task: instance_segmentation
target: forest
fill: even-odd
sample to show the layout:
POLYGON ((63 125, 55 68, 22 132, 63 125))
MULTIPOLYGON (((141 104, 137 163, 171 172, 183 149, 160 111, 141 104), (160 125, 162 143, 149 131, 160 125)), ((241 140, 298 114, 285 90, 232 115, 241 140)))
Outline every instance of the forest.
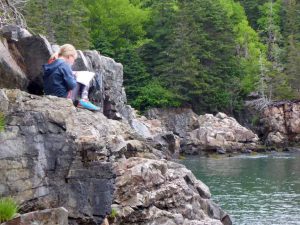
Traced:
POLYGON ((190 107, 197 113, 222 111, 231 114, 240 111, 243 107, 244 101, 250 93, 256 93, 262 99, 265 104, 278 100, 299 98, 300 84, 300 1, 295 0, 137 0, 27 0, 21 9, 31 32, 45 35, 51 42, 60 44, 69 43, 73 44, 79 49, 96 49, 103 55, 111 57, 124 65, 124 83, 129 103, 141 112, 151 107, 190 107))

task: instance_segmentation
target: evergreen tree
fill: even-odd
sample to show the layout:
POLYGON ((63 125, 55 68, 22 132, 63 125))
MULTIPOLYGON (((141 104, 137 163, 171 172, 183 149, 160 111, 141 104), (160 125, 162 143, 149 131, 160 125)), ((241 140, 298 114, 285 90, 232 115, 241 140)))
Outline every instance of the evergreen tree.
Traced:
POLYGON ((141 110, 154 106, 158 107, 191 105, 196 112, 215 112, 220 110, 231 113, 239 108, 244 97, 250 92, 256 89, 260 89, 261 94, 271 99, 293 98, 291 87, 299 91, 300 87, 299 63, 300 41, 300 2, 294 0, 161 0, 28 0, 24 13, 32 31, 44 34, 53 42, 61 44, 68 42, 79 48, 86 48, 91 46, 102 54, 112 57, 124 65, 124 82, 129 102, 141 110))
POLYGON ((98 50, 101 54, 109 56, 123 64, 124 68, 124 83, 127 95, 128 102, 131 104, 138 96, 141 88, 145 86, 150 79, 144 64, 139 55, 138 49, 148 40, 144 38, 146 33, 144 29, 144 24, 149 21, 149 13, 147 9, 141 9, 139 2, 132 3, 128 0, 85 0, 84 2, 86 7, 90 10, 89 26, 91 30, 91 34, 94 48, 98 50))
POLYGON ((260 41, 258 33, 250 27, 243 7, 238 3, 232 0, 219 0, 222 6, 226 11, 228 16, 232 22, 234 27, 233 30, 234 30, 236 45, 237 55, 239 58, 239 62, 241 70, 240 78, 241 86, 241 94, 247 94, 255 89, 257 85, 259 79, 260 61, 261 57, 265 58, 265 47, 260 41))
POLYGON ((285 39, 285 55, 284 59, 285 67, 285 71, 289 79, 292 86, 297 92, 298 96, 300 96, 300 38, 300 3, 295 0, 287 0, 283 2, 282 19, 283 35, 285 39))
POLYGON ((35 33, 39 33, 44 35, 48 38, 50 42, 59 44, 70 43, 76 47, 82 49, 86 49, 90 47, 90 41, 89 30, 86 25, 87 20, 88 16, 88 12, 80 0, 30 0, 26 3, 26 7, 24 9, 24 14, 29 26, 30 30, 35 33))
POLYGON ((245 10, 246 14, 248 18, 248 20, 252 28, 254 28, 256 31, 258 28, 258 24, 257 22, 260 17, 262 17, 261 12, 259 9, 259 7, 266 3, 269 0, 239 0, 240 4, 241 3, 245 10))
POLYGON ((258 20, 259 28, 261 32, 262 39, 267 46, 267 58, 270 63, 268 67, 268 72, 266 78, 268 89, 268 95, 269 99, 277 99, 290 98, 294 97, 290 86, 288 82, 288 78, 284 72, 283 59, 283 40, 281 32, 281 19, 280 15, 282 4, 282 0, 278 0, 274 1, 270 0, 260 7, 261 12, 263 16, 258 20))
POLYGON ((148 38, 154 41, 145 46, 146 57, 144 57, 147 66, 152 68, 148 71, 158 79, 180 100, 182 105, 190 103, 197 112, 210 111, 216 111, 220 109, 227 110, 229 105, 231 92, 230 81, 237 75, 238 67, 237 59, 235 56, 235 44, 232 25, 225 12, 217 1, 204 0, 186 1, 182 0, 177 2, 169 1, 162 1, 158 3, 154 3, 153 7, 156 12, 155 21, 151 24, 148 38))

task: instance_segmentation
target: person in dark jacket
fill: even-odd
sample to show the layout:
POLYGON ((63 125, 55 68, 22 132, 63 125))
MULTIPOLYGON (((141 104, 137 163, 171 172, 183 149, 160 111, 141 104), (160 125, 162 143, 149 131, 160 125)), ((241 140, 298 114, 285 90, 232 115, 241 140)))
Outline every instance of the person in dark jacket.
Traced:
POLYGON ((44 83, 44 91, 46 95, 50 95, 67 98, 71 98, 77 107, 85 108, 91 110, 96 111, 100 110, 100 108, 92 104, 88 99, 87 95, 88 91, 88 87, 82 87, 82 84, 77 83, 75 75, 77 75, 72 71, 71 67, 74 63, 77 56, 77 52, 74 46, 67 44, 61 46, 60 51, 52 56, 51 57, 46 65, 43 65, 44 73, 43 79, 44 83), (78 96, 87 96, 84 98, 77 100, 78 96), (84 93, 78 93, 82 91, 84 93))
POLYGON ((67 98, 68 94, 68 92, 76 87, 76 80, 69 65, 62 59, 59 58, 52 63, 43 66, 44 68, 44 90, 46 95, 54 95, 54 96, 67 98))

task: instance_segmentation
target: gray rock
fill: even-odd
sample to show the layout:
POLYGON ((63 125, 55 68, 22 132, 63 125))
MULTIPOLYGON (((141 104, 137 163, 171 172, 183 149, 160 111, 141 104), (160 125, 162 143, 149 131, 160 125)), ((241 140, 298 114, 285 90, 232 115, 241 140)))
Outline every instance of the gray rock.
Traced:
MULTIPOLYGON (((14 56, 10 51, 6 39, 1 39, 0 37, 0 88, 18 88, 24 90, 26 89, 29 82, 26 76, 26 75, 20 67, 14 60, 14 56)), ((14 52, 14 49, 10 50, 14 52)))
POLYGON ((90 62, 89 63, 85 56, 81 50, 77 50, 78 56, 74 63, 73 67, 72 65, 72 70, 75 71, 92 71, 92 66, 90 62))
MULTIPOLYGON (((69 224, 75 225, 84 224, 98 225, 110 213, 113 200, 120 216, 116 224, 183 224, 213 224, 220 225, 226 214, 210 201, 210 193, 207 186, 195 178, 193 174, 182 165, 160 159, 165 157, 165 153, 154 148, 144 139, 130 128, 128 123, 108 119, 100 112, 95 113, 85 110, 75 108, 70 100, 50 96, 40 97, 16 90, 0 89, 0 99, 4 99, 0 109, 5 114, 7 123, 4 132, 0 132, 0 196, 12 196, 21 206, 21 212, 29 212, 37 210, 64 206, 69 212, 69 224)), ((175 149, 177 140, 171 133, 167 133, 163 138, 175 149)), ((154 120, 151 132, 157 131, 154 125, 158 121, 154 120)))
POLYGON ((155 160, 136 158, 129 158, 131 159, 120 161, 115 163, 115 170, 117 174, 115 197, 115 203, 113 207, 117 212, 117 216, 115 224, 138 224, 142 225, 147 224, 204 224, 210 225, 213 224, 220 225, 223 218, 227 217, 226 213, 210 200, 211 195, 207 186, 196 179, 192 173, 183 166, 176 163, 160 160, 155 160))
POLYGON ((46 38, 40 35, 33 36, 27 37, 20 39, 11 45, 15 45, 24 60, 25 68, 25 72, 27 77, 30 81, 28 88, 27 88, 30 93, 37 94, 43 94, 43 82, 42 78, 43 74, 42 65, 46 63, 52 54, 53 54, 51 45, 46 38))
POLYGON ((21 215, 5 223, 0 224, 2 225, 41 225, 39 224, 48 225, 68 225, 68 212, 65 208, 61 207, 59 208, 51 209, 47 209, 40 211, 36 211, 24 214, 21 215))
POLYGON ((60 49, 60 46, 56 44, 55 44, 51 46, 53 54, 54 53, 58 53, 60 49))
POLYGON ((226 154, 226 149, 221 148, 217 148, 217 150, 216 150, 218 154, 226 154))
POLYGON ((130 130, 116 121, 110 121, 101 113, 95 114, 85 110, 76 110, 70 100, 53 97, 41 97, 27 94, 18 90, 9 90, 1 89, 0 94, 0 99, 6 99, 7 103, 1 106, 0 111, 5 112, 7 124, 4 132, 0 133, 0 183, 3 184, 0 189, 0 196, 12 196, 20 203, 22 212, 28 212, 40 209, 63 206, 69 210, 69 215, 77 224, 88 219, 91 224, 99 224, 110 212, 110 207, 112 200, 113 185, 115 176, 108 160, 111 151, 115 146, 115 135, 122 133, 125 139, 131 135, 130 130))
POLYGON ((251 150, 256 148, 259 140, 258 136, 251 131, 244 127, 239 124, 234 118, 230 117, 223 113, 218 113, 215 117, 211 114, 207 114, 199 116, 199 128, 188 133, 184 145, 184 151, 187 153, 198 151, 213 150, 217 150, 217 152, 222 153, 236 151, 240 151, 246 148, 251 150))
POLYGON ((300 140, 300 100, 288 101, 266 102, 262 108, 258 109, 257 107, 258 103, 264 101, 261 99, 256 99, 258 100, 247 101, 245 105, 246 105, 247 118, 252 118, 256 123, 254 129, 259 135, 263 137, 264 143, 271 146, 284 147, 293 143, 298 143, 300 140))
POLYGON ((15 26, 10 25, 3 27, 0 31, 0 35, 1 39, 0 48, 1 53, 0 58, 0 88, 18 88, 23 90, 27 89, 30 93, 39 94, 43 94, 42 65, 47 62, 52 53, 52 49, 49 43, 45 37, 38 35, 33 36, 25 29, 15 26))
POLYGON ((52 49, 49 43, 45 37, 38 35, 34 36, 28 35, 21 35, 20 33, 17 39, 7 39, 8 44, 4 45, 5 41, 0 44, 1 54, 0 59, 1 77, 3 80, 0 87, 5 88, 19 88, 23 90, 27 89, 30 93, 37 94, 43 94, 43 82, 42 78, 43 74, 42 65, 47 62, 52 53, 52 49))
POLYGON ((123 68, 122 64, 116 62, 112 59, 101 55, 96 51, 84 51, 84 54, 92 68, 92 69, 97 75, 93 81, 92 86, 96 87, 95 90, 102 88, 104 93, 100 94, 96 92, 89 97, 95 102, 100 102, 103 100, 98 98, 104 98, 103 109, 104 114, 109 118, 116 119, 121 119, 119 111, 125 106, 126 99, 126 95, 123 89, 123 68))
POLYGON ((0 36, 2 36, 8 40, 9 41, 17 41, 23 38, 31 37, 32 36, 26 29, 19 27, 15 25, 5 25, 7 26, 3 26, 0 30, 0 36))
POLYGON ((166 129, 181 137, 186 137, 187 133, 199 127, 198 119, 198 115, 194 113, 191 109, 184 108, 174 109, 159 109, 155 108, 146 112, 145 116, 149 119, 157 119, 161 121, 162 125, 166 127, 166 129))

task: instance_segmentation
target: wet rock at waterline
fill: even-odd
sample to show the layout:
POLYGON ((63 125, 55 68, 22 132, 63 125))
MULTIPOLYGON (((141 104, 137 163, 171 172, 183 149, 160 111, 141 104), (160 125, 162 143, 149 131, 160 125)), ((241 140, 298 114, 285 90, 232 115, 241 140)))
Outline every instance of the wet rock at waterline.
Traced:
POLYGON ((211 195, 207 186, 195 178, 193 174, 183 166, 176 163, 163 160, 155 160, 136 158, 131 158, 126 160, 120 160, 114 164, 117 176, 116 181, 115 203, 113 207, 117 212, 117 217, 114 224, 141 225, 160 224, 165 225, 169 224, 180 225, 196 224, 197 225, 222 225, 221 221, 227 221, 222 224, 228 225, 231 224, 230 219, 226 213, 210 200, 211 195))
POLYGON ((258 136, 248 129, 242 126, 232 117, 230 117, 223 113, 219 113, 215 116, 211 114, 207 114, 198 116, 189 109, 166 109, 162 110, 158 109, 152 109, 146 113, 152 119, 158 119, 165 128, 165 130, 170 130, 179 135, 180 139, 181 152, 189 154, 196 154, 207 151, 214 151, 222 154, 233 151, 242 152, 246 150, 252 150, 256 148, 259 141, 258 136))

